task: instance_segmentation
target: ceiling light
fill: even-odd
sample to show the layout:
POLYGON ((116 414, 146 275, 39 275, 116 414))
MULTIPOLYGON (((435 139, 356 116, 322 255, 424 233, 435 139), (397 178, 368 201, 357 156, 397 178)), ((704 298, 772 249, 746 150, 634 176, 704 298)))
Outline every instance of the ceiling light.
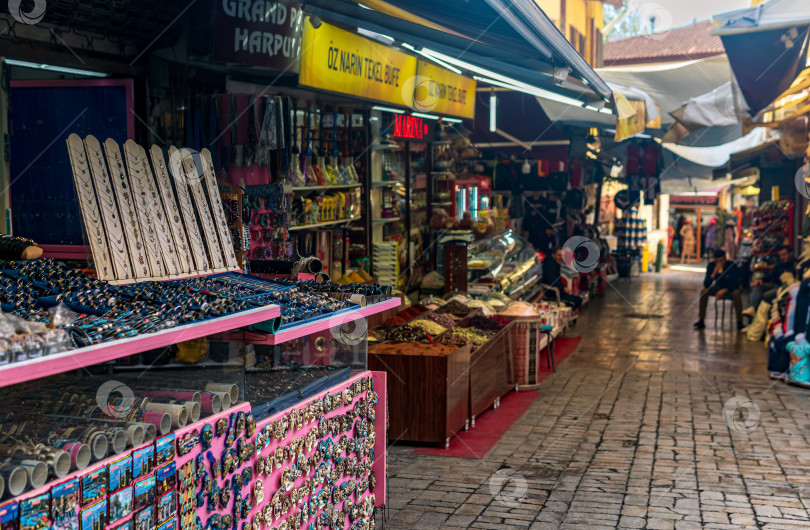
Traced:
POLYGON ((403 43, 402 46, 424 57, 429 59, 447 69, 452 71, 457 74, 462 74, 462 70, 459 69, 438 58, 432 56, 415 47, 407 43, 403 43))
MULTIPOLYGON (((565 96, 520 82, 511 79, 511 83, 480 76, 472 76, 475 80, 523 93, 569 105, 608 114, 613 114, 610 109, 603 108, 600 110, 593 107, 583 106, 586 102, 571 97, 565 96)), ((594 101, 593 106, 599 102, 594 101)))
POLYGON ((109 77, 108 73, 99 72, 81 69, 70 68, 38 63, 9 59, 4 60, 8 65, 13 66, 50 71, 77 75, 81 75, 93 77, 109 77))
POLYGON ((442 121, 452 123, 463 123, 463 120, 461 119, 445 117, 441 117, 442 121))
POLYGON ((405 114, 406 111, 401 109, 394 108, 381 106, 374 106, 373 105, 372 110, 382 111, 387 112, 399 114, 405 114))
POLYGON ((417 117, 423 118, 426 119, 437 120, 441 117, 435 115, 419 113, 411 113, 412 116, 417 117))
POLYGON ((490 94, 489 122, 489 132, 497 132, 497 96, 493 90, 490 94))

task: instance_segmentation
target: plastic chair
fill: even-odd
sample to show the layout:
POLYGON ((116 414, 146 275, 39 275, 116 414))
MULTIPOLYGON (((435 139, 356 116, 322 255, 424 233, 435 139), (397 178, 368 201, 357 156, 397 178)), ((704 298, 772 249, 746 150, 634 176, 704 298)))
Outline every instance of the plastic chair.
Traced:
MULTIPOLYGON (((730 315, 732 318, 734 315, 734 309, 733 298, 731 294, 727 294, 719 300, 715 297, 714 302, 715 313, 714 320, 714 324, 715 328, 717 327, 718 311, 718 301, 720 304, 721 328, 725 327, 726 302, 731 302, 730 315)), ((733 325, 734 320, 730 317, 730 321, 733 325)))
POLYGON ((540 328, 540 332, 548 335, 548 343, 546 348, 547 356, 547 360, 548 366, 553 370, 551 371, 556 372, 556 366, 554 357, 555 343, 555 338, 553 334, 553 326, 547 325, 542 325, 540 328))

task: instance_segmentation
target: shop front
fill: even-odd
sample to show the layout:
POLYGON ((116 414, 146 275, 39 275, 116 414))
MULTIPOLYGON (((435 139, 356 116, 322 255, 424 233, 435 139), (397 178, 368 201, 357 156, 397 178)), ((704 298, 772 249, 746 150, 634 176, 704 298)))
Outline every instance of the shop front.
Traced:
MULTIPOLYGON (((390 425, 400 439, 443 445, 517 386, 534 387, 554 368, 553 344, 579 312, 565 302, 563 284, 547 287, 538 251, 514 229, 470 134, 483 64, 498 78, 498 59, 509 58, 512 72, 539 82, 532 69, 515 65, 520 56, 488 43, 472 46, 478 62, 459 67, 377 32, 396 17, 356 16, 360 29, 318 6, 259 1, 211 3, 209 11, 176 15, 197 31, 175 32, 151 50, 106 57, 110 74, 94 81, 92 67, 74 74, 78 80, 16 78, 12 86, 10 194, 6 223, 14 235, 1 238, 0 392, 8 406, 0 416, 0 517, 3 528, 86 528, 185 529, 287 527, 373 528, 376 510, 386 503, 386 459, 390 425), (71 112, 26 112, 49 97, 71 112), (144 54, 149 65, 120 75, 144 54)), ((556 63, 572 62, 576 74, 596 88, 587 101, 605 106, 611 97, 567 45, 552 38, 556 63)), ((444 52, 470 40, 457 33, 407 24, 397 27, 410 37, 426 34, 444 52)), ((578 271, 558 274, 577 295, 578 271)), ((540 77, 554 90, 563 91, 546 72, 540 77)), ((16 60, 33 59, 19 46, 16 60)))

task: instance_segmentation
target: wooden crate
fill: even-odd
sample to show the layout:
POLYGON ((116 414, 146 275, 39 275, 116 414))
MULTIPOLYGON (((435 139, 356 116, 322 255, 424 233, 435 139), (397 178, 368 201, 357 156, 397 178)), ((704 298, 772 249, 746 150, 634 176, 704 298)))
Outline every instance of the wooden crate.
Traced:
POLYGON ((475 417, 494 405, 505 395, 514 390, 515 386, 512 375, 511 358, 509 346, 509 331, 512 324, 511 322, 488 341, 471 353, 470 366, 469 404, 471 417, 474 425, 475 417))
POLYGON ((368 370, 388 372, 389 416, 390 420, 389 439, 396 440, 448 444, 450 438, 468 424, 469 414, 469 390, 470 346, 464 346, 445 356, 418 355, 418 345, 414 344, 414 354, 402 354, 374 353, 373 348, 369 350, 368 370))

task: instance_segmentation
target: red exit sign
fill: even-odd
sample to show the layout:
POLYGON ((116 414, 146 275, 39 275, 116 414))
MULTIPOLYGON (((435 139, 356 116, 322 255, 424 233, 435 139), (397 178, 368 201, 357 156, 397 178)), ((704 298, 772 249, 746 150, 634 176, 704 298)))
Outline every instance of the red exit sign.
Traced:
POLYGON ((395 137, 418 140, 426 139, 429 135, 429 124, 422 118, 401 114, 395 115, 393 136, 395 137))

